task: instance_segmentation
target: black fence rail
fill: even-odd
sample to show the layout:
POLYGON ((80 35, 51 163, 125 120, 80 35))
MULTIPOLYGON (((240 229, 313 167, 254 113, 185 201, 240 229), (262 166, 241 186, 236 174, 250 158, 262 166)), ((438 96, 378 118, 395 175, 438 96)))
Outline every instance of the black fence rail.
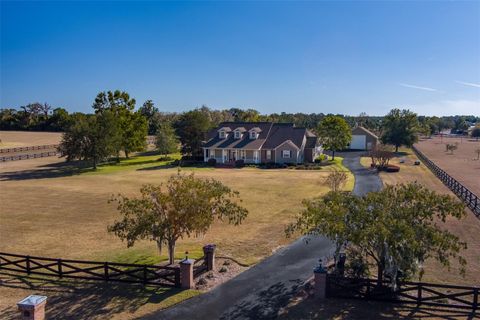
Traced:
POLYGON ((180 287, 180 267, 175 267, 105 262, 58 259, 20 255, 5 253, 0 253, 0 271, 4 270, 19 273, 23 273, 29 275, 37 275, 88 280, 110 281, 145 284, 163 286, 180 287))
POLYGON ((23 147, 19 147, 7 148, 0 149, 0 153, 6 153, 19 152, 35 150, 54 149, 58 148, 59 145, 57 144, 52 144, 48 145, 30 146, 23 147))
POLYGON ((383 301, 397 303, 423 305, 453 309, 469 310, 475 313, 478 309, 479 303, 479 287, 474 287, 437 284, 418 282, 401 282, 397 291, 392 291, 385 280, 383 286, 377 287, 377 279, 356 279, 327 275, 326 296, 330 298, 344 298, 383 301))
POLYGON ((414 146, 412 148, 418 157, 442 182, 464 202, 472 211, 480 219, 480 201, 479 197, 439 167, 435 163, 429 159, 419 150, 414 146))
POLYGON ((8 156, 0 156, 0 162, 14 161, 21 160, 25 160, 38 158, 49 157, 59 155, 59 151, 48 151, 50 152, 46 152, 31 154, 24 154, 8 156))

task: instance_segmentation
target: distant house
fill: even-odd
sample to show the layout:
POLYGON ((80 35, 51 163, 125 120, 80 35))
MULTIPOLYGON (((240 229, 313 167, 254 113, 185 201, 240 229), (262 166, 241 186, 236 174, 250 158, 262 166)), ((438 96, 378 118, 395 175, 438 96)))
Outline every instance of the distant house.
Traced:
POLYGON ((367 129, 361 126, 357 126, 352 129, 352 139, 349 146, 349 149, 356 150, 370 150, 376 146, 378 142, 379 138, 373 133, 367 129))
POLYGON ((318 154, 321 152, 317 137, 311 132, 305 128, 296 127, 291 123, 253 122, 224 122, 208 134, 208 141, 203 145, 204 159, 205 163, 210 159, 216 159, 217 163, 231 163, 237 160, 244 160, 245 163, 296 163, 313 162, 318 154))

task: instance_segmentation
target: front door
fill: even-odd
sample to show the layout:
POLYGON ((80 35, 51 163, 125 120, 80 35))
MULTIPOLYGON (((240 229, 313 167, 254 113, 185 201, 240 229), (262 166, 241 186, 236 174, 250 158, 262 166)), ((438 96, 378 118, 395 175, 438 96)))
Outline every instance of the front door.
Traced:
POLYGON ((237 158, 237 151, 235 150, 229 150, 229 161, 233 161, 234 162, 237 158))

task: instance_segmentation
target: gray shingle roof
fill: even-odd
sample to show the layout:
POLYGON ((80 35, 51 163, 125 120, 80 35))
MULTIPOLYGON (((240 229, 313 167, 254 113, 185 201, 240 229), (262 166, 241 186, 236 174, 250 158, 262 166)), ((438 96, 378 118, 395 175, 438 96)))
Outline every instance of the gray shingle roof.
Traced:
POLYGON ((224 122, 219 125, 219 128, 226 127, 230 128, 233 131, 240 128, 244 129, 247 131, 254 130, 258 132, 258 139, 250 139, 250 135, 245 135, 240 139, 234 139, 233 133, 229 134, 226 139, 220 139, 218 133, 218 129, 211 130, 208 135, 208 140, 204 146, 207 148, 227 148, 250 149, 274 149, 286 141, 289 140, 299 148, 301 148, 305 137, 307 137, 307 143, 314 140, 308 138, 314 138, 316 143, 316 138, 311 132, 304 128, 297 128, 291 123, 252 122, 224 122))

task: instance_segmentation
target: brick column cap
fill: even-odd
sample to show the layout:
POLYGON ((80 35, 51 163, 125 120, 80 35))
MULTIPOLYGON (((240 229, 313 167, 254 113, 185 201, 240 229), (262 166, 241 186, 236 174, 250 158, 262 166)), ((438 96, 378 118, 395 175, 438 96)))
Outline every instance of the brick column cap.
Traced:
POLYGON ((29 295, 29 296, 23 299, 17 303, 18 308, 30 309, 34 309, 34 308, 43 304, 46 303, 47 297, 48 296, 33 295, 29 295))
POLYGON ((193 259, 185 259, 181 261, 180 260, 180 264, 185 265, 189 265, 194 264, 195 260, 193 259))

